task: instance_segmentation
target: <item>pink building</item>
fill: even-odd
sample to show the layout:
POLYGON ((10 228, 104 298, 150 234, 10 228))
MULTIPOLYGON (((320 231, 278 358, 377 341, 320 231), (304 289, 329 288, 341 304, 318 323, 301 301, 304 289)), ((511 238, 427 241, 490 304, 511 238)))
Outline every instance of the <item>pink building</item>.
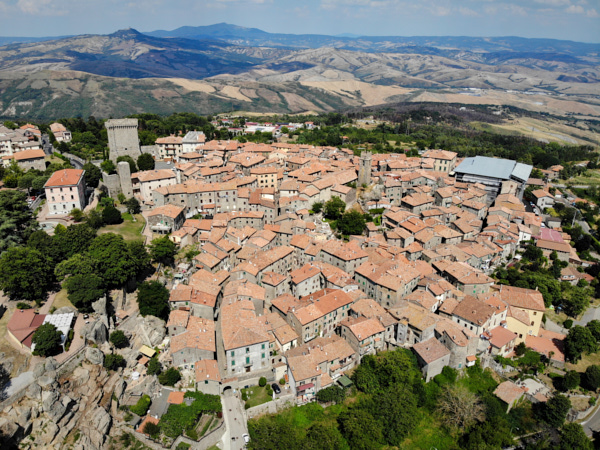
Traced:
POLYGON ((49 215, 66 215, 76 208, 83 210, 85 206, 85 185, 84 170, 74 169, 61 169, 53 174, 44 186, 47 200, 49 215))

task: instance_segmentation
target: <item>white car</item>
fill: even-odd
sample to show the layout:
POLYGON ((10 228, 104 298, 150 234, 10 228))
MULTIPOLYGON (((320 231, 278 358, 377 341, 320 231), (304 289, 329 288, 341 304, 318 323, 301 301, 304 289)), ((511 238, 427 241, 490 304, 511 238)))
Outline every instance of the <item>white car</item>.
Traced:
POLYGON ((249 434, 246 433, 242 435, 243 439, 246 444, 249 443, 250 439, 250 438, 249 434))

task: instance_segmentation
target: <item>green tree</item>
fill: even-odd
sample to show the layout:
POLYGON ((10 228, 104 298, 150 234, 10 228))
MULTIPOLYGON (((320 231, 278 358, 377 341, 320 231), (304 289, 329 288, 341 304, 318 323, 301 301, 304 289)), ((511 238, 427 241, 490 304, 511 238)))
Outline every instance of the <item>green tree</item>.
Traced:
POLYGON ((566 314, 572 317, 576 317, 584 311, 589 305, 589 294, 585 288, 575 287, 571 287, 568 292, 568 294, 563 301, 564 309, 566 314))
POLYGON ((563 378, 562 384, 566 391, 572 390, 577 388, 579 386, 581 379, 580 375, 577 371, 571 370, 573 371, 568 371, 563 378))
POLYGON ((48 257, 39 251, 28 247, 13 247, 5 251, 0 258, 0 288, 12 300, 22 299, 36 302, 38 305, 45 298, 54 281, 52 260, 48 257))
POLYGON ((162 369, 161 363, 160 363, 156 357, 152 357, 148 363, 147 370, 147 374, 150 375, 157 375, 161 373, 162 369))
POLYGON ((137 162, 137 164, 140 171, 154 170, 155 166, 155 161, 152 155, 148 153, 143 153, 138 157, 137 162))
POLYGON ((97 229, 101 228, 104 224, 102 217, 102 215, 98 210, 92 209, 94 210, 89 211, 86 216, 86 223, 91 227, 95 229, 97 229))
POLYGON ((151 260, 145 245, 142 241, 137 240, 128 242, 129 255, 131 259, 133 266, 133 272, 136 279, 144 278, 153 269, 150 263, 151 260))
POLYGON ((123 219, 120 212, 112 205, 107 205, 102 211, 102 219, 104 223, 108 225, 119 224, 123 222, 123 219))
POLYGON ((264 377, 260 377, 259 382, 259 386, 262 387, 266 386, 267 382, 267 379, 264 377))
POLYGON ((137 299, 139 307, 139 311, 142 316, 150 315, 161 318, 165 320, 168 318, 169 310, 168 299, 169 301, 169 291, 164 285, 157 281, 151 281, 149 282, 142 282, 139 286, 137 299))
POLYGON ((345 398, 345 393, 341 386, 333 385, 326 388, 319 390, 316 395, 318 401, 322 403, 331 403, 329 402, 341 403, 345 398))
POLYGON ((138 170, 136 163, 131 156, 126 155, 122 155, 117 158, 117 164, 123 161, 128 162, 128 163, 130 167, 130 171, 132 174, 137 172, 138 170))
POLYGON ((63 333, 55 327, 52 323, 47 323, 40 326, 34 333, 32 337, 32 343, 36 345, 33 354, 45 357, 55 355, 60 352, 63 333))
POLYGON ((142 431, 153 439, 158 439, 160 435, 161 431, 161 427, 157 424, 152 422, 146 422, 142 431))
POLYGON ((330 200, 325 203, 324 208, 324 213, 325 217, 329 219, 336 220, 340 217, 345 210, 346 206, 345 202, 338 197, 334 195, 330 200))
POLYGON ((314 202, 311 208, 313 212, 317 214, 321 212, 323 209, 323 203, 321 202, 314 202))
POLYGON ((353 408, 344 412, 338 417, 338 421, 342 434, 352 449, 363 450, 379 449, 383 446, 384 440, 382 426, 373 416, 363 409, 353 408))
POLYGON ((63 286, 67 291, 67 295, 72 304, 79 309, 88 310, 91 306, 91 304, 101 298, 106 292, 102 278, 94 273, 84 274, 86 275, 79 274, 71 276, 64 281, 63 286))
POLYGON ((150 396, 144 394, 136 403, 136 404, 130 407, 130 411, 139 416, 145 416, 152 402, 150 396))
POLYGON ((595 392, 600 386, 600 366, 596 365, 590 365, 586 370, 583 375, 582 379, 582 383, 585 388, 595 392))
POLYGON ((41 176, 37 176, 32 180, 31 187, 33 190, 39 192, 43 190, 44 188, 45 183, 48 181, 49 177, 50 176, 42 175, 41 176))
POLYGON ((112 370, 117 370, 118 368, 125 367, 126 363, 124 359, 121 355, 115 354, 109 354, 105 356, 103 365, 105 369, 112 370))
POLYGON ((38 225, 33 217, 32 213, 27 204, 27 195, 23 192, 8 190, 0 190, 0 255, 10 247, 24 244, 27 240, 32 232, 36 230, 38 225))
POLYGON ((309 427, 306 432, 306 437, 302 445, 303 448, 309 450, 339 450, 346 449, 347 445, 340 432, 336 427, 317 422, 309 427))
POLYGON ((544 404, 536 405, 536 415, 542 420, 552 427, 557 428, 562 426, 571 407, 571 402, 568 398, 561 394, 556 394, 544 404))
POLYGON ((575 449, 582 450, 592 450, 594 447, 591 440, 586 435, 582 426, 577 423, 568 423, 563 426, 560 432, 560 443, 556 450, 571 450, 575 449))
POLYGON ((174 258, 177 251, 177 247, 175 243, 165 236, 166 237, 157 238, 152 241, 149 247, 150 249, 150 255, 153 261, 160 263, 164 265, 171 266, 174 264, 174 258))
POLYGON ((160 383, 167 386, 174 386, 181 378, 181 373, 175 368, 171 367, 163 372, 159 374, 158 378, 160 383))
POLYGON ((85 170, 85 180, 87 187, 94 189, 98 187, 99 183, 102 178, 102 174, 100 168, 89 162, 83 166, 83 170, 85 170))
POLYGON ((120 204, 124 204, 126 200, 126 197, 122 192, 118 194, 117 198, 120 204))
POLYGON ((122 330, 114 330, 110 335, 109 341, 110 339, 110 341, 115 347, 120 349, 129 346, 129 340, 125 334, 122 330))
POLYGON ((568 334, 564 341, 565 349, 565 354, 568 360, 573 361, 579 360, 583 354, 593 353, 598 350, 598 344, 589 329, 577 325, 570 329, 568 334))
POLYGON ((65 229, 65 233, 55 236, 54 238, 61 252, 62 258, 66 259, 76 254, 83 253, 88 250, 89 247, 96 237, 97 233, 95 229, 91 227, 87 222, 83 224, 71 225, 65 229))
POLYGON ((355 210, 349 210, 351 211, 344 212, 337 222, 337 227, 341 234, 346 235, 361 235, 364 231, 366 224, 366 222, 363 214, 355 210))
POLYGON ((400 446, 405 437, 413 430, 419 421, 416 398, 411 389, 404 385, 397 384, 389 388, 374 396, 371 402, 370 409, 373 416, 382 426, 382 431, 385 441, 392 446, 400 446))
POLYGON ((521 356, 523 356, 526 352, 528 348, 524 342, 520 342, 515 348, 515 354, 520 357, 521 356))
POLYGON ((116 167, 112 160, 107 160, 101 163, 101 170, 110 175, 111 174, 115 174, 116 172, 116 167))
POLYGON ((141 212, 141 207, 139 201, 134 197, 131 198, 125 201, 125 203, 124 203, 127 208, 128 213, 133 214, 131 215, 138 214, 141 212))
POLYGON ((136 261, 132 258, 129 247, 122 236, 110 233, 100 235, 94 239, 88 250, 88 254, 94 262, 94 272, 101 275, 108 290, 124 286, 127 281, 136 277, 136 261))

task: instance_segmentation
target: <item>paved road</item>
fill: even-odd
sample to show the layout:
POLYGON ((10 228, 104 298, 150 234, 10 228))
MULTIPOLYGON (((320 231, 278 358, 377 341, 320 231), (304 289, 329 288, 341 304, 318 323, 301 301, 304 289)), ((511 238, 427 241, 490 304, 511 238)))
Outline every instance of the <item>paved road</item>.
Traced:
POLYGON ((600 407, 596 407, 596 409, 592 416, 587 420, 585 422, 581 422, 585 432, 588 436, 592 435, 594 431, 600 431, 600 407))
POLYGON ((546 319, 546 323, 545 321, 544 327, 546 330, 558 333, 567 334, 568 330, 559 325, 551 320, 547 318, 546 319))
POLYGON ((600 320, 600 308, 596 307, 589 307, 583 315, 581 320, 575 321, 574 322, 575 325, 579 325, 584 326, 589 322, 593 320, 600 320))
POLYGON ((243 412, 243 407, 241 401, 236 397, 231 389, 225 391, 222 397, 223 410, 226 427, 226 432, 224 433, 222 441, 224 450, 242 450, 245 448, 245 444, 242 435, 249 432, 247 430, 247 424, 243 412))

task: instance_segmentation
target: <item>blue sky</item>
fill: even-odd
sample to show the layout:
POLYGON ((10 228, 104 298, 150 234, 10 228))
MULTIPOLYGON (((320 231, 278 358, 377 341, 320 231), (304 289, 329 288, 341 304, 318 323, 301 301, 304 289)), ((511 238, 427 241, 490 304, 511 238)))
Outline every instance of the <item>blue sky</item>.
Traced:
POLYGON ((223 22, 281 33, 340 34, 413 36, 418 35, 516 36, 564 39, 600 43, 600 0, 329 0, 129 0, 0 0, 0 36, 50 36, 91 33, 96 34, 107 34, 122 28, 132 27, 141 31, 213 24, 223 22))

